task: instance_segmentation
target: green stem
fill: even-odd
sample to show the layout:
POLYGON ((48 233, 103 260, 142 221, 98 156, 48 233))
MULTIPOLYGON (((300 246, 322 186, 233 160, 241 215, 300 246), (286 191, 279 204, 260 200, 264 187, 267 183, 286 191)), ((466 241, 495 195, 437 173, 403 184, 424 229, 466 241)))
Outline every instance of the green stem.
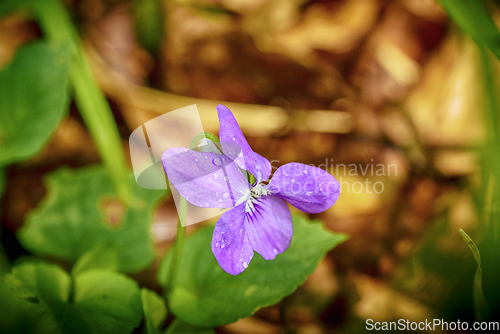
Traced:
POLYGON ((179 208, 178 206, 179 217, 175 243, 173 247, 172 253, 172 257, 168 274, 166 286, 166 293, 168 294, 173 288, 176 282, 177 274, 179 269, 182 256, 182 252, 184 244, 185 236, 185 228, 182 224, 182 221, 185 221, 187 213, 187 201, 181 196, 179 199, 179 208))
POLYGON ((75 92, 75 100, 79 110, 99 151, 104 164, 113 182, 118 197, 128 205, 131 198, 131 187, 128 175, 128 170, 117 126, 106 98, 97 85, 77 32, 71 21, 68 13, 58 0, 33 0, 32 5, 39 18, 40 25, 47 36, 51 41, 62 42, 69 42, 75 51, 70 76, 75 92))

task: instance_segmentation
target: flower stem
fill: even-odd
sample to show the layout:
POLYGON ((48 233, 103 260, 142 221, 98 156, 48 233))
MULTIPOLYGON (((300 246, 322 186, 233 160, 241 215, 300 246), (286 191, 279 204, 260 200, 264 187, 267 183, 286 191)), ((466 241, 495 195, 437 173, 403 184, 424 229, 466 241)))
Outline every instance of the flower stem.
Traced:
POLYGON ((168 274, 166 286, 166 294, 170 293, 174 287, 182 256, 182 252, 184 244, 185 236, 185 228, 182 224, 182 221, 185 221, 187 213, 187 201, 181 196, 179 199, 179 205, 178 209, 179 217, 177 229, 176 237, 172 252, 172 257, 168 274))

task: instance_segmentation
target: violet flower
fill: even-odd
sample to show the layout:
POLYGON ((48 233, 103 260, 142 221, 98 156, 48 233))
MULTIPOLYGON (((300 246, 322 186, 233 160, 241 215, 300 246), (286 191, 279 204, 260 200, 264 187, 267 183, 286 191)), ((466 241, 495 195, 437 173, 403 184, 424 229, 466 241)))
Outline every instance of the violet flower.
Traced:
POLYGON ((231 111, 223 105, 217 105, 220 127, 219 134, 222 152, 214 147, 210 152, 200 152, 183 148, 173 148, 166 151, 162 157, 164 168, 170 181, 187 201, 196 206, 215 208, 232 208, 220 217, 215 226, 211 246, 213 253, 219 264, 228 274, 238 275, 246 269, 253 257, 255 251, 267 260, 271 260, 288 248, 293 234, 292 217, 285 200, 297 208, 308 213, 319 213, 331 207, 339 197, 340 189, 338 181, 331 175, 322 169, 298 163, 288 163, 278 168, 271 180, 267 182, 271 174, 271 164, 267 159, 252 151, 231 111), (256 178, 252 185, 241 171, 248 171, 256 178))

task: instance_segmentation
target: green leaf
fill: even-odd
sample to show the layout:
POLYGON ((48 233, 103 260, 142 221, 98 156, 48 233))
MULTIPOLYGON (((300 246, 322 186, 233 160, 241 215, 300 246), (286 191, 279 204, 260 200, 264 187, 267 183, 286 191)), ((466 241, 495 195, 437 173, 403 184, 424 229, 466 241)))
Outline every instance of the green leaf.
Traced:
POLYGON ((216 333, 214 329, 209 327, 198 327, 176 319, 172 323, 167 329, 164 333, 167 334, 214 334, 216 333))
POLYGON ((33 13, 37 16, 38 23, 45 36, 50 40, 56 42, 68 42, 75 50, 73 57, 70 75, 75 97, 75 102, 82 117, 94 141, 113 182, 119 198, 127 204, 131 198, 131 189, 128 179, 129 171, 126 162, 117 125, 115 121, 110 107, 103 93, 98 86, 85 53, 77 30, 73 24, 69 13, 62 2, 58 0, 30 0, 29 2, 33 9, 33 13))
POLYGON ((164 299, 155 292, 146 288, 142 288, 141 293, 142 305, 144 314, 146 321, 146 330, 148 334, 155 334, 160 333, 159 329, 163 323, 166 317, 167 313, 166 307, 164 299))
POLYGON ((73 267, 71 272, 73 276, 75 276, 80 273, 86 270, 91 269, 98 269, 119 270, 119 260, 118 247, 115 241, 110 239, 107 239, 100 242, 93 247, 82 255, 77 261, 73 267))
POLYGON ((12 273, 5 275, 5 282, 17 296, 33 303, 40 303, 41 300, 48 301, 52 301, 67 302, 69 297, 71 282, 70 278, 64 270, 57 266, 44 263, 33 264, 28 262, 13 268, 12 273))
POLYGON ((135 281, 121 274, 110 271, 98 270, 88 270, 77 276, 73 282, 70 276, 63 270, 57 266, 41 262, 37 263, 25 263, 14 267, 12 273, 5 276, 6 286, 17 296, 25 301, 37 326, 37 333, 92 333, 115 334, 129 333, 140 324, 142 313, 139 287, 135 281))
POLYGON ((475 274, 473 284, 473 300, 476 319, 478 321, 485 321, 491 313, 491 309, 485 299, 482 286, 482 275, 481 258, 480 253, 478 249, 472 239, 467 235, 465 231, 460 228, 459 232, 462 236, 464 240, 467 244, 471 251, 477 264, 477 268, 475 274))
POLYGON ((500 32, 492 19, 488 14, 483 1, 475 0, 440 0, 446 10, 451 17, 458 25, 463 30, 468 34, 479 44, 488 47, 495 56, 500 59, 500 32))
POLYGON ((0 18, 7 15, 16 10, 21 9, 26 6, 26 1, 20 0, 1 0, 0 3, 0 18))
POLYGON ((51 44, 44 42, 37 42, 26 45, 19 50, 13 62, 6 67, 0 74, 0 166, 27 159, 38 153, 49 139, 68 109, 68 78, 71 50, 68 44, 51 44))
MULTIPOLYGON (((211 251, 211 242, 213 227, 207 227, 186 239, 185 245, 175 286, 168 298, 170 309, 180 320, 199 326, 213 327, 234 322, 241 318, 249 316, 262 307, 274 304, 297 289, 314 270, 319 262, 330 249, 347 239, 347 235, 330 233, 318 222, 309 223, 306 219, 300 216, 293 216, 294 234, 289 249, 271 261, 266 261, 256 253, 248 268, 242 274, 235 276, 225 273, 218 265, 211 251)), ((166 282, 167 274, 171 257, 170 253, 163 261, 158 272, 158 280, 163 286, 166 282)))
POLYGON ((90 270, 82 273, 75 278, 75 305, 81 313, 91 328, 95 329, 95 333, 128 333, 140 324, 142 317, 142 309, 140 291, 137 282, 116 272, 101 270, 90 270))
POLYGON ((125 272, 136 272, 144 269, 151 263, 155 255, 150 232, 150 225, 153 209, 166 192, 161 190, 151 190, 140 188, 131 177, 133 196, 129 208, 122 204, 117 198, 109 176, 102 167, 92 167, 76 170, 62 168, 49 175, 46 179, 48 194, 41 204, 30 214, 25 225, 18 231, 18 237, 23 246, 32 252, 61 258, 73 262, 100 242, 108 239, 115 242, 118 250, 119 258, 119 270, 125 272))

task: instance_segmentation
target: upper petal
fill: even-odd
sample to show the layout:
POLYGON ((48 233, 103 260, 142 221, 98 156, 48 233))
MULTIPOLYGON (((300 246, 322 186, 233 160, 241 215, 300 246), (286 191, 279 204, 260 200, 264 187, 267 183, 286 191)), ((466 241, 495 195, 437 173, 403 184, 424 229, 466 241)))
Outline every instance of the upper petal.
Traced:
POLYGON ((331 174, 319 168, 298 163, 289 163, 278 168, 268 186, 272 193, 278 194, 298 209, 308 213, 318 213, 324 211, 334 205, 340 194, 340 184, 331 174))
POLYGON ((251 210, 245 214, 245 228, 253 250, 257 251, 264 259, 271 260, 275 258, 277 254, 284 252, 289 246, 293 233, 293 227, 291 214, 284 200, 276 195, 268 195, 256 199, 251 210))
POLYGON ((268 179, 271 173, 271 164, 267 159, 256 153, 251 149, 242 132, 232 112, 226 107, 220 104, 217 107, 220 126, 219 131, 219 137, 221 142, 221 146, 224 153, 236 162, 241 168, 246 170, 253 174, 257 180, 256 184, 260 182, 268 179))
POLYGON ((162 154, 162 160, 165 171, 170 181, 179 192, 186 200, 194 205, 202 207, 221 208, 227 208, 235 206, 239 200, 248 195, 249 191, 249 184, 235 163, 230 159, 223 155, 210 152, 199 152, 184 148, 171 148, 162 154))
POLYGON ((214 231, 211 245, 212 251, 217 261, 223 270, 232 275, 237 275, 244 271, 248 266, 254 254, 245 230, 245 203, 242 203, 222 215, 217 222, 214 231))

